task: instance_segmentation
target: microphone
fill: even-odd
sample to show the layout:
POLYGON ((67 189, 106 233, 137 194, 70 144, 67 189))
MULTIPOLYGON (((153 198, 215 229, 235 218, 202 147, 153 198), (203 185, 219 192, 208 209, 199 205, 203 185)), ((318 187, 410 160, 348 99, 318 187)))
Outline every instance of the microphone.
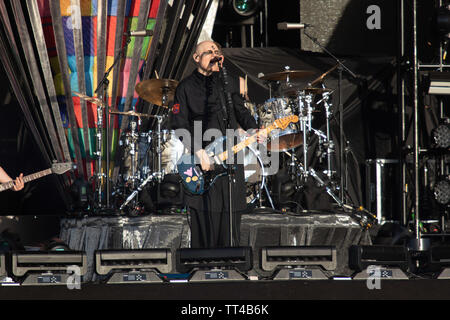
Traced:
POLYGON ((213 57, 215 58, 211 59, 210 64, 213 64, 221 61, 222 59, 222 57, 213 57))
POLYGON ((124 33, 124 35, 130 36, 143 37, 149 36, 153 36, 153 30, 140 30, 138 31, 129 31, 124 33))
POLYGON ((298 23, 294 23, 282 22, 277 24, 277 29, 280 30, 290 30, 301 29, 306 28, 311 26, 310 24, 298 23))

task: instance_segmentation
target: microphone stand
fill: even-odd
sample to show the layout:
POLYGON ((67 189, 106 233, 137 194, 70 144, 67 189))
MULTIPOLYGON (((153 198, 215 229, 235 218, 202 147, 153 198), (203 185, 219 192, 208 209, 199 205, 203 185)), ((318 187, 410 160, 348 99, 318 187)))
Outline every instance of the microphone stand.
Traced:
MULTIPOLYGON (((226 125, 226 129, 231 129, 231 111, 233 107, 233 103, 232 99, 231 94, 228 89, 228 76, 225 67, 220 67, 219 63, 219 68, 222 81, 223 91, 219 92, 219 93, 224 111, 226 125), (225 95, 225 101, 223 100, 225 95)), ((232 189, 233 185, 234 169, 234 165, 227 165, 229 200, 229 217, 230 247, 234 247, 235 245, 233 237, 234 230, 233 225, 233 205, 232 200, 233 196, 232 189)), ((228 149, 229 142, 227 138, 227 151, 229 156, 234 154, 228 149)), ((228 130, 226 130, 225 133, 226 134, 228 130)))
MULTIPOLYGON (((128 36, 124 46, 114 59, 113 63, 110 68, 108 68, 98 85, 94 93, 96 93, 102 88, 99 99, 104 101, 105 109, 105 122, 104 126, 105 130, 106 141, 105 156, 106 154, 105 182, 106 208, 110 209, 110 190, 109 167, 110 155, 109 138, 110 134, 109 125, 109 108, 107 96, 107 89, 109 85, 108 77, 111 71, 122 58, 127 47, 131 40, 132 39, 128 36)), ((102 159, 101 148, 103 143, 102 138, 103 132, 103 114, 101 110, 101 106, 98 106, 97 111, 98 109, 98 129, 100 132, 96 134, 98 139, 97 156, 98 156, 97 181, 99 207, 102 208, 102 189, 100 176, 102 175, 102 159)))
POLYGON ((342 89, 342 74, 344 70, 348 72, 353 78, 357 79, 357 76, 348 68, 334 55, 327 49, 320 44, 317 39, 308 34, 305 30, 304 34, 310 39, 326 53, 334 59, 338 64, 338 75, 339 73, 338 82, 338 88, 339 110, 339 120, 340 142, 339 150, 340 174, 340 195, 341 201, 345 202, 344 181, 343 166, 347 167, 347 164, 344 159, 345 158, 344 154, 345 148, 344 149, 345 141, 345 135, 343 129, 343 112, 342 89))

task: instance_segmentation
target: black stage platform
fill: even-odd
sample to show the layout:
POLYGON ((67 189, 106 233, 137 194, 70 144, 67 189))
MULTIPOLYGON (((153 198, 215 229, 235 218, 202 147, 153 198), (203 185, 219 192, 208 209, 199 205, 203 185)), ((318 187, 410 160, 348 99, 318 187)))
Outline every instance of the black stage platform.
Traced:
POLYGON ((72 299, 81 300, 148 300, 209 301, 218 300, 228 301, 245 300, 274 301, 281 300, 410 300, 450 300, 450 280, 426 279, 414 279, 410 280, 382 280, 380 289, 368 289, 365 280, 324 280, 258 281, 250 281, 202 283, 183 283, 137 284, 130 285, 126 284, 113 285, 89 283, 81 285, 81 289, 74 289, 70 290, 65 286, 0 286, 0 300, 68 300, 72 299))

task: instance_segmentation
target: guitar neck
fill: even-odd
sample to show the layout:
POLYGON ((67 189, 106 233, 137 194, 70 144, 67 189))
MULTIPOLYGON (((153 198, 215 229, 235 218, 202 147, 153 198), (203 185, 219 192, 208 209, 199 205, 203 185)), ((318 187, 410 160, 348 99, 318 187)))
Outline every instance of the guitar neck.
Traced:
MULTIPOLYGON (((237 144, 231 148, 234 154, 235 154, 242 150, 246 147, 252 144, 256 141, 258 134, 259 133, 255 133, 243 141, 237 144)), ((228 151, 225 151, 218 155, 219 160, 223 162, 228 158, 228 151)), ((277 127, 273 124, 263 129, 267 135, 273 130, 277 127)))
MULTIPOLYGON (((25 183, 26 183, 39 178, 43 177, 52 173, 52 171, 49 167, 49 169, 43 170, 23 177, 24 184, 25 183)), ((13 187, 14 185, 14 181, 9 181, 0 185, 0 192, 7 190, 13 187)))

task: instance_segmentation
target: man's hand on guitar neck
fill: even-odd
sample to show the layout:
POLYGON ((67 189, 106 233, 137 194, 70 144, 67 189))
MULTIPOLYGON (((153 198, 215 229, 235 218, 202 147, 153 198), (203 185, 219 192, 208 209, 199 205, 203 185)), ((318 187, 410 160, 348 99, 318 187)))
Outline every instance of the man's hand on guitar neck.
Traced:
POLYGON ((15 191, 19 191, 23 189, 24 188, 23 173, 21 173, 14 181, 14 187, 12 189, 15 191))
POLYGON ((204 149, 199 149, 196 153, 196 155, 200 161, 201 169, 204 171, 208 171, 212 170, 214 165, 210 158, 204 149))
MULTIPOLYGON (((17 177, 14 181, 14 185, 12 189, 12 190, 16 191, 20 191, 24 187, 23 174, 21 173, 19 177, 17 177)), ((5 183, 13 180, 5 171, 1 166, 0 168, 0 183, 5 183)))

